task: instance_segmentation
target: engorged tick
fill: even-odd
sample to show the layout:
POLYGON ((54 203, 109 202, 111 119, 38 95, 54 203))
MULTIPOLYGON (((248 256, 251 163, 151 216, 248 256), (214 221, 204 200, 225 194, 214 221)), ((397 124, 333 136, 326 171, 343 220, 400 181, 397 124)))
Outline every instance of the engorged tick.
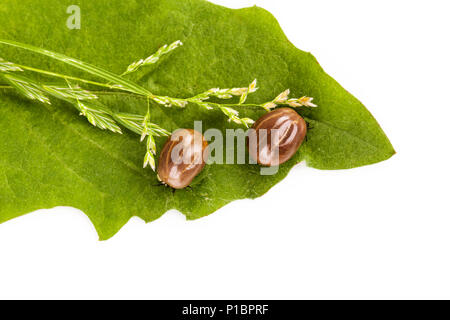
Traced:
POLYGON ((285 163, 293 157, 305 139, 307 131, 307 125, 304 119, 295 111, 289 108, 279 108, 264 115, 255 123, 249 133, 249 143, 248 145, 250 156, 262 166, 276 166, 285 163))
POLYGON ((178 129, 171 135, 161 151, 157 171, 159 179, 164 183, 175 189, 183 189, 189 186, 193 180, 204 168, 209 155, 207 142, 201 133, 191 129, 178 129))

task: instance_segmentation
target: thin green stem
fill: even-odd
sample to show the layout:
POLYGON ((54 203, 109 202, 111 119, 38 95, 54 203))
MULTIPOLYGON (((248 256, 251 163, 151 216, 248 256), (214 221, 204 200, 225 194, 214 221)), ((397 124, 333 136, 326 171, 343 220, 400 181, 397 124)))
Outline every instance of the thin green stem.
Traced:
MULTIPOLYGON (((127 92, 113 91, 89 91, 96 95, 127 95, 132 96, 139 99, 147 99, 152 98, 163 98, 163 96, 157 96, 157 95, 150 97, 139 94, 127 92)), ((48 72, 44 70, 38 70, 46 74, 55 76, 60 78, 83 82, 101 86, 107 87, 111 89, 116 89, 111 86, 108 86, 104 84, 94 82, 74 77, 57 74, 52 74, 52 72, 48 72)), ((225 106, 234 108, 251 107, 261 107, 265 104, 222 104, 209 102, 207 103, 213 107, 218 108, 221 106, 225 106)), ((185 101, 190 103, 197 104, 194 98, 190 98, 180 99, 177 98, 177 100, 185 101)), ((12 86, 2 85, 1 84, 0 89, 14 89, 12 86)), ((20 66, 21 68, 28 69, 28 67, 20 66)), ((29 70, 32 71, 39 72, 36 70, 29 70)))
MULTIPOLYGON (((248 107, 261 107, 265 104, 248 104, 228 103, 217 103, 209 102, 208 100, 207 104, 212 107, 216 108, 225 107, 237 108, 248 107)), ((185 101, 193 104, 200 105, 196 97, 191 97, 193 98, 178 99, 176 100, 185 101)), ((160 98, 160 96, 155 96, 155 98, 160 98)))
MULTIPOLYGON (((224 107, 224 106, 233 108, 246 107, 261 107, 265 104, 240 104, 234 103, 236 104, 230 104, 226 103, 224 104, 208 102, 208 106, 209 105, 216 108, 224 107)), ((180 100, 190 102, 188 103, 198 104, 198 102, 191 98, 186 98, 188 99, 178 99, 180 100)))
POLYGON ((146 89, 131 81, 121 77, 113 73, 96 66, 86 63, 77 59, 69 57, 65 55, 30 45, 24 44, 19 42, 8 40, 0 39, 0 43, 34 52, 60 61, 89 73, 95 76, 100 77, 108 81, 110 81, 116 85, 120 85, 122 89, 147 96, 152 96, 153 94, 146 89))
POLYGON ((25 70, 47 75, 64 79, 67 79, 81 82, 94 85, 97 86, 105 87, 111 89, 115 89, 114 85, 110 85, 93 81, 80 78, 62 74, 57 73, 44 70, 32 67, 16 64, 19 67, 25 70))

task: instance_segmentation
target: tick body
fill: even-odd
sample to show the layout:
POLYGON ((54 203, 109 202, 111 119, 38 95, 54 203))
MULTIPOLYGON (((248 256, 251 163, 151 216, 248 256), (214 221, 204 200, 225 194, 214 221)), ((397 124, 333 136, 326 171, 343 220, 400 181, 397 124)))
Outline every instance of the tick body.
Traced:
POLYGON ((264 115, 255 123, 249 133, 249 143, 248 145, 250 156, 262 166, 276 166, 285 163, 293 157, 305 139, 307 131, 307 125, 304 119, 296 112, 292 109, 288 108, 279 108, 264 115))
POLYGON ((179 129, 172 134, 162 149, 159 160, 157 173, 161 181, 166 184, 175 189, 183 189, 190 185, 195 177, 202 171, 206 164, 208 156, 208 144, 201 133, 191 129, 179 129))

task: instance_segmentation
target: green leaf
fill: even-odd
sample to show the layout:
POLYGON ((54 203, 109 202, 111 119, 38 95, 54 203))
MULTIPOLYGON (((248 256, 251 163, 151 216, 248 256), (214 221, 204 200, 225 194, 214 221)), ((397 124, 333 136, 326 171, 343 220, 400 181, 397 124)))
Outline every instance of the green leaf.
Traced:
MULTIPOLYGON (((321 169, 346 169, 370 164, 389 159, 395 152, 376 121, 361 103, 324 72, 313 56, 294 47, 286 38, 273 16, 265 10, 255 7, 239 10, 232 10, 200 0, 138 0, 134 1, 110 0, 81 0, 76 3, 81 7, 82 25, 80 30, 69 30, 66 26, 66 9, 73 1, 57 0, 38 1, 28 0, 3 0, 0 4, 1 38, 28 44, 78 58, 70 66, 41 55, 0 44, 0 56, 7 61, 85 78, 91 75, 129 87, 130 81, 115 78, 133 61, 150 55, 163 45, 180 39, 184 44, 132 89, 164 96, 181 97, 195 96, 212 88, 244 88, 257 77, 260 90, 247 97, 249 103, 270 101, 289 87, 292 97, 310 96, 319 107, 311 109, 299 108, 299 112, 305 117, 313 128, 308 132, 308 140, 291 161, 281 167, 277 175, 260 177, 258 165, 211 165, 191 190, 175 191, 158 185, 158 181, 151 169, 142 169, 142 161, 148 146, 134 133, 126 129, 121 136, 100 130, 88 124, 69 103, 52 100, 52 105, 37 103, 24 98, 14 90, 0 87, 0 137, 0 223, 38 209, 59 206, 73 206, 88 214, 102 240, 110 238, 134 215, 150 223, 171 209, 178 209, 190 220, 203 217, 234 200, 259 197, 284 178, 296 163, 305 160, 309 166, 321 169)), ((243 128, 232 122, 218 109, 211 110, 191 104, 183 109, 150 104, 152 122, 170 131, 181 127, 192 128, 195 120, 203 120, 204 130, 211 128, 243 128)), ((127 114, 147 114, 147 99, 106 90, 94 92, 101 103, 122 114, 123 119, 114 119, 136 132, 142 125, 141 119, 127 118, 127 114)), ((239 108, 239 117, 256 119, 265 112, 261 107, 239 108)), ((159 151, 166 138, 155 137, 157 147, 159 151)))

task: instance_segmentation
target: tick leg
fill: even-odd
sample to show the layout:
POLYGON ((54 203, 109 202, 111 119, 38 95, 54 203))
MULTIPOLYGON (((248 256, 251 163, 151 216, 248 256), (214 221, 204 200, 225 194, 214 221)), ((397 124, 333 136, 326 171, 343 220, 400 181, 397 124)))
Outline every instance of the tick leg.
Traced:
POLYGON ((156 184, 153 184, 153 186, 157 186, 159 187, 163 186, 167 186, 162 182, 160 182, 156 184))
MULTIPOLYGON (((307 129, 308 131, 314 129, 314 125, 313 127, 308 121, 307 124, 307 129)), ((305 142, 308 142, 308 135, 306 135, 305 138, 305 142)))

